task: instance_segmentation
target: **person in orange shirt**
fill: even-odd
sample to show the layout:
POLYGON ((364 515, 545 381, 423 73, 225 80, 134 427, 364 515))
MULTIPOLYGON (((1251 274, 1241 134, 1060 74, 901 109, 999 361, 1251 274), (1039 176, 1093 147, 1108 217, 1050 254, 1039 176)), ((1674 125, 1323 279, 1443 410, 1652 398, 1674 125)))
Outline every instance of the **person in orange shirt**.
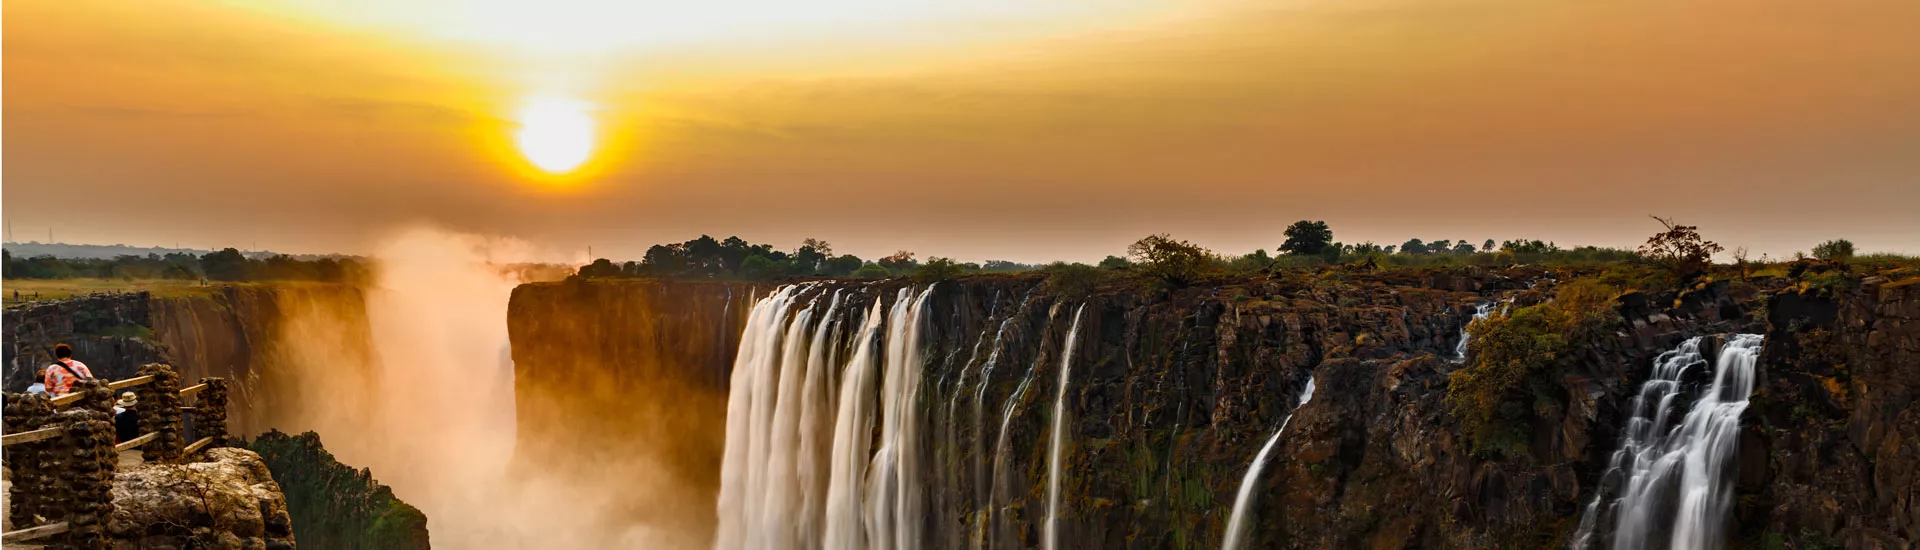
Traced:
POLYGON ((89 369, 84 363, 72 359, 72 348, 68 345, 63 343, 55 346, 54 350, 55 362, 44 370, 44 385, 49 395, 55 397, 70 393, 72 384, 80 378, 94 378, 89 369))

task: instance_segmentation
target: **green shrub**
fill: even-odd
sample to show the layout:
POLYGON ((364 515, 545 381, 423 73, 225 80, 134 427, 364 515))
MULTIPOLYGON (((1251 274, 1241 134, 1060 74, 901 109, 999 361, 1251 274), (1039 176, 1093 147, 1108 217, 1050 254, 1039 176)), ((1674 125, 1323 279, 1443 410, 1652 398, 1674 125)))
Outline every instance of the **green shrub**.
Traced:
POLYGON ((1846 260, 1852 258, 1855 252, 1853 243, 1845 239, 1828 240, 1815 246, 1812 250, 1813 257, 1824 260, 1846 260))
POLYGON ((1532 419, 1557 405, 1559 391, 1552 376, 1583 349, 1590 332, 1603 324, 1610 300, 1619 290, 1592 279, 1580 279, 1561 286, 1552 301, 1518 309, 1506 316, 1495 316, 1470 325, 1469 355, 1471 364, 1450 374, 1447 403, 1476 452, 1486 455, 1517 456, 1525 450, 1532 419))
POLYGON ((1093 294, 1097 287, 1106 282, 1112 277, 1111 271, 1084 264, 1057 262, 1042 269, 1046 276, 1044 285, 1048 292, 1058 296, 1074 299, 1083 299, 1093 294))
POLYGON ((950 258, 938 257, 932 257, 918 268, 914 274, 914 280, 923 284, 949 280, 960 275, 963 271, 962 266, 950 258))
POLYGON ((340 464, 322 445, 316 433, 310 431, 294 437, 276 430, 267 432, 245 446, 261 455, 275 481, 285 494, 295 533, 301 546, 313 548, 407 549, 428 548, 427 518, 420 510, 395 498, 389 488, 373 479, 370 471, 340 464))

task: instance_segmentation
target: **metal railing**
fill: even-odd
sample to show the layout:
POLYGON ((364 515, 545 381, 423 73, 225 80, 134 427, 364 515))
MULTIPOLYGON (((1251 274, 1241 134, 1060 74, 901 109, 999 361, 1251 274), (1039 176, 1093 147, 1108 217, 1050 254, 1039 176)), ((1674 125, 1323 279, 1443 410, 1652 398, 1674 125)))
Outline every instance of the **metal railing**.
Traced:
POLYGON ((93 379, 77 380, 69 394, 48 398, 43 395, 7 394, 5 409, 6 428, 14 431, 0 436, 0 445, 7 448, 6 460, 13 473, 9 513, 16 528, 48 519, 53 521, 0 534, 0 543, 10 544, 65 534, 61 542, 80 548, 107 548, 104 518, 112 511, 111 484, 120 453, 140 449, 147 462, 176 462, 205 449, 226 444, 226 379, 204 378, 194 386, 180 389, 179 378, 170 365, 150 364, 141 367, 139 376, 110 382, 93 379), (130 387, 137 394, 140 427, 147 431, 129 440, 116 443, 111 411, 115 394, 130 387), (182 445, 186 431, 182 413, 192 414, 197 441, 182 445), (186 397, 195 397, 193 406, 181 405, 186 397))

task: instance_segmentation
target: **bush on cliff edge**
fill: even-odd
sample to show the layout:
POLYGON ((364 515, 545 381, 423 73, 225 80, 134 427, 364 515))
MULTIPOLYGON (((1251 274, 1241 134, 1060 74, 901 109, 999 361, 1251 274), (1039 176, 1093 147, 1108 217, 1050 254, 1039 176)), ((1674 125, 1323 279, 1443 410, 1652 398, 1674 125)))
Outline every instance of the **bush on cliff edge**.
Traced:
POLYGON ((317 434, 309 431, 296 436, 273 430, 245 445, 260 455, 287 498, 289 514, 293 518, 295 535, 302 547, 380 550, 429 549, 427 519, 421 511, 393 496, 390 488, 374 480, 370 471, 341 464, 322 447, 317 434))
POLYGON ((1552 301, 1519 309, 1506 316, 1493 316, 1469 326, 1468 366, 1449 374, 1448 405, 1475 451, 1483 455, 1517 457, 1525 453, 1534 419, 1550 412, 1561 398, 1555 375, 1585 347, 1590 335, 1606 316, 1608 302, 1619 290, 1591 279, 1580 279, 1561 286, 1552 301))

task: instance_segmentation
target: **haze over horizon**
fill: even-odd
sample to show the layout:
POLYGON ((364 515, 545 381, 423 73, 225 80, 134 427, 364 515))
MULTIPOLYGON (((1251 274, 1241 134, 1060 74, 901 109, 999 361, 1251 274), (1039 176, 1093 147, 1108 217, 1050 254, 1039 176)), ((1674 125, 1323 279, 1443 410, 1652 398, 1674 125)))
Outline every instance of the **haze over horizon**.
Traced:
POLYGON ((402 228, 422 224, 519 239, 557 255, 638 259, 648 245, 733 235, 790 249, 809 236, 869 259, 900 249, 967 260, 1094 261, 1149 233, 1169 233, 1230 254, 1277 247, 1289 222, 1325 219, 1342 242, 1521 238, 1632 248, 1658 228, 1646 215, 1672 216, 1725 245, 1781 257, 1831 238, 1849 238, 1864 252, 1920 252, 1920 3, 1886 0, 1573 3, 1509 0, 1213 1, 1170 6, 1139 0, 914 5, 857 0, 809 4, 722 2, 710 9, 573 1, 553 3, 369 2, 21 1, 4 4, 5 220, 24 242, 53 227, 62 242, 364 254, 402 228), (593 140, 584 167, 556 177, 513 140, 533 104, 587 117, 593 140))

